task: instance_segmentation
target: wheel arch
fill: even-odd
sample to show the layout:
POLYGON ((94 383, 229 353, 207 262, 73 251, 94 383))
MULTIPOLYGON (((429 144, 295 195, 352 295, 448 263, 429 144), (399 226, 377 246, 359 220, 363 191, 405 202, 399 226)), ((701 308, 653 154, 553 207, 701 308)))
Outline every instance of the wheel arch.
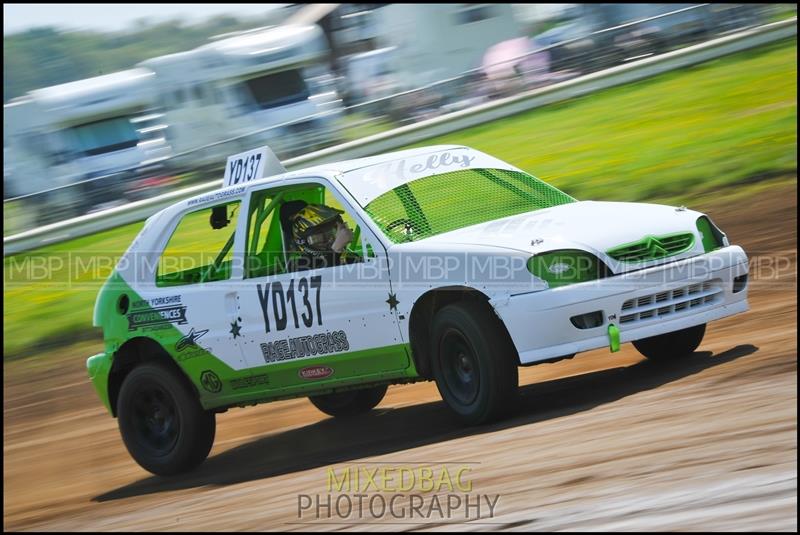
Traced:
MULTIPOLYGON (((472 300, 489 309, 497 320, 497 325, 508 338, 513 348, 517 347, 513 343, 503 321, 496 313, 489 301, 489 296, 479 290, 466 286, 456 285, 436 288, 429 290, 421 295, 413 304, 409 319, 409 343, 415 368, 420 376, 426 379, 433 379, 429 350, 430 326, 436 313, 445 306, 467 300, 472 300)), ((514 348, 514 357, 519 364, 519 357, 514 348)))
POLYGON ((146 362, 162 362, 175 370, 191 389, 194 394, 199 397, 198 389, 192 383, 181 368, 164 348, 161 344, 150 338, 141 336, 129 339, 114 353, 114 357, 108 380, 108 394, 112 415, 117 417, 117 401, 122 384, 126 376, 137 366, 146 362))

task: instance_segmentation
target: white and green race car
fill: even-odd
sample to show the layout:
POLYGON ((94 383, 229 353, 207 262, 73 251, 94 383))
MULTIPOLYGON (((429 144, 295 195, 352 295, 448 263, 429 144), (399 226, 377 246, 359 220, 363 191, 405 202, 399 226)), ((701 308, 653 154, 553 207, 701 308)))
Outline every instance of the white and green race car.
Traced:
POLYGON ((445 403, 468 425, 497 419, 513 407, 518 384, 518 367, 572 357, 578 352, 630 342, 648 359, 679 359, 699 346, 708 322, 747 310, 748 258, 703 214, 680 207, 634 203, 579 201, 506 162, 463 146, 434 146, 286 172, 267 148, 229 158, 224 188, 178 202, 149 218, 98 295, 93 322, 104 330, 105 351, 88 359, 88 372, 104 405, 118 420, 125 446, 140 465, 155 474, 176 474, 193 468, 207 457, 215 436, 215 414, 231 407, 305 396, 327 415, 352 416, 374 408, 392 384, 434 379, 445 403), (354 233, 343 262, 327 267, 293 271, 293 251, 283 208, 298 201, 337 208, 354 233))

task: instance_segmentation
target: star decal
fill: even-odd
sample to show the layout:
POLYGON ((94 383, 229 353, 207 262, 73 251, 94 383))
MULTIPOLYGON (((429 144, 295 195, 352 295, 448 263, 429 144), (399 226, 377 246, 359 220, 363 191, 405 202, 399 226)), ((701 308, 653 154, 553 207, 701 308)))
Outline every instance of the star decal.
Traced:
POLYGON ((191 346, 197 347, 197 341, 209 331, 208 329, 197 331, 192 327, 189 334, 183 337, 177 342, 176 347, 176 351, 182 351, 188 347, 191 346))
POLYGON ((385 301, 389 304, 390 310, 397 310, 397 306, 399 302, 396 298, 396 294, 394 294, 390 292, 389 294, 389 298, 385 301))
POLYGON ((231 328, 229 332, 232 334, 234 339, 239 336, 241 336, 240 332, 242 327, 238 324, 241 320, 240 316, 235 322, 231 323, 231 328))

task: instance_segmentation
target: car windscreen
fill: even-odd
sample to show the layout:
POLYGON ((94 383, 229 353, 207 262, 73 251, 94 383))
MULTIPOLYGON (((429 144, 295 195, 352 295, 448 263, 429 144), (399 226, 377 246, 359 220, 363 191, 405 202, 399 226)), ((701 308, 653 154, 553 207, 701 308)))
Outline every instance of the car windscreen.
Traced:
POLYGON ((367 204, 365 210, 392 242, 401 243, 420 240, 431 236, 498 219, 576 201, 573 197, 526 173, 506 170, 480 168, 463 170, 424 177, 401 185, 384 193, 367 204))
POLYGON ((89 156, 107 153, 134 147, 139 143, 138 133, 128 117, 117 117, 76 126, 70 129, 74 133, 75 146, 78 152, 89 156))
POLYGON ((295 69, 265 75, 247 80, 244 83, 248 89, 259 108, 264 109, 287 105, 309 99, 309 90, 300 70, 295 69))

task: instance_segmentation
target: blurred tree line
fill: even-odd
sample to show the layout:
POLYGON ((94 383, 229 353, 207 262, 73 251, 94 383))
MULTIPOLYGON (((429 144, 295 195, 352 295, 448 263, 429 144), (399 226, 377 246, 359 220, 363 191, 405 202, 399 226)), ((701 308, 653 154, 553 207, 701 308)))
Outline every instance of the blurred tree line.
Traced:
POLYGON ((66 31, 51 27, 42 27, 4 36, 4 61, 3 70, 4 88, 3 103, 30 90, 106 74, 130 68, 140 61, 161 55, 185 51, 207 43, 212 36, 279 23, 280 13, 276 10, 262 17, 249 17, 245 20, 225 15, 214 17, 192 25, 187 25, 177 19, 154 23, 145 18, 137 20, 130 29, 118 32, 66 31))

